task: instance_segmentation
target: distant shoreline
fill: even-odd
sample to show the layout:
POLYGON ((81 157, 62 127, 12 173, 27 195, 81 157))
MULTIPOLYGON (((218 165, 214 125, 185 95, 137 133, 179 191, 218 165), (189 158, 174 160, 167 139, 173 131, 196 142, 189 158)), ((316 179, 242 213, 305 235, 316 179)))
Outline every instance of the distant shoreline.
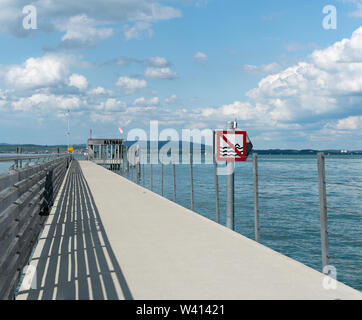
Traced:
MULTIPOLYGON (((362 155, 362 150, 342 150, 330 149, 324 150, 304 149, 300 150, 286 149, 256 149, 251 152, 257 153, 261 155, 315 155, 319 152, 323 152, 328 155, 362 155)), ((9 153, 11 154, 16 153, 16 147, 22 147, 22 153, 51 153, 56 152, 58 147, 60 152, 67 152, 67 145, 56 145, 52 146, 27 144, 21 145, 6 144, 2 143, 0 145, 0 154, 9 153)), ((85 152, 87 149, 85 144, 78 145, 73 145, 75 151, 85 152)), ((201 149, 204 154, 205 151, 212 152, 212 147, 203 145, 201 145, 201 149)))

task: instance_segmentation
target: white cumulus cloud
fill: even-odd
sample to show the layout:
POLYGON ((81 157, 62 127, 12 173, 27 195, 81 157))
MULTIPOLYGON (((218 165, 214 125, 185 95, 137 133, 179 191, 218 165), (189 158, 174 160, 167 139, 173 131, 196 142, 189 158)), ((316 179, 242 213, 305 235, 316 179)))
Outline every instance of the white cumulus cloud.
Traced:
POLYGON ((340 41, 325 49, 317 50, 312 53, 308 62, 301 62, 282 71, 263 78, 259 83, 258 87, 249 91, 247 95, 256 102, 266 105, 270 109, 269 114, 276 120, 292 120, 315 117, 321 119, 321 115, 327 117, 334 113, 343 114, 356 110, 360 110, 362 87, 362 26, 353 33, 351 38, 340 41))
POLYGON ((69 86, 73 86, 77 88, 81 91, 86 90, 88 86, 88 82, 86 78, 82 75, 76 74, 72 74, 69 78, 69 86))
POLYGON ((264 75, 268 74, 275 73, 279 72, 281 70, 281 66, 277 63, 273 63, 269 64, 266 64, 258 66, 252 65, 244 65, 242 66, 242 70, 247 73, 258 75, 264 75))
POLYGON ((166 58, 162 57, 151 57, 146 60, 147 63, 154 67, 165 67, 169 66, 170 63, 169 62, 166 58))
POLYGON ((127 40, 136 39, 151 38, 154 34, 154 32, 150 23, 144 22, 139 22, 131 26, 125 26, 125 30, 124 33, 127 40))
POLYGON ((338 120, 337 125, 336 123, 336 128, 342 130, 353 130, 362 129, 362 116, 349 116, 351 117, 346 117, 348 118, 338 120))
POLYGON ((78 109, 82 105, 82 101, 78 97, 66 96, 58 96, 50 94, 45 94, 41 93, 39 94, 34 94, 28 97, 23 97, 14 102, 13 101, 11 105, 14 111, 32 112, 43 113, 49 113, 57 110, 78 109))
POLYGON ((61 39, 62 43, 60 47, 70 48, 87 47, 93 46, 100 41, 112 36, 114 32, 112 28, 101 28, 97 27, 97 23, 95 20, 88 17, 85 14, 74 16, 64 21, 59 21, 57 24, 58 29, 66 32, 61 39))
POLYGON ((127 77, 123 77, 123 76, 119 78, 116 84, 116 86, 120 87, 121 88, 127 93, 132 93, 139 89, 141 89, 147 87, 147 81, 142 79, 133 78, 127 77))
POLYGON ((158 105, 159 103, 159 98, 157 97, 153 97, 149 99, 143 98, 145 97, 141 97, 134 100, 133 105, 142 106, 151 106, 158 105))
POLYGON ((170 69, 169 67, 164 67, 160 68, 154 67, 148 67, 145 72, 144 75, 149 78, 167 79, 170 80, 178 78, 178 74, 170 69))
POLYGON ((197 62, 202 64, 207 62, 208 61, 208 57, 205 53, 201 52, 197 52, 193 57, 196 62, 197 60, 197 62))
MULTIPOLYGON (((54 31, 58 30, 66 32, 64 40, 99 41, 109 36, 112 31, 106 26, 126 23, 131 24, 130 28, 138 29, 142 29, 142 25, 155 23, 162 20, 167 20, 177 18, 182 15, 181 11, 175 7, 164 5, 164 1, 156 0, 88 0, 64 0, 60 1, 56 0, 32 0, 31 4, 37 8, 39 31, 54 31), (86 36, 85 29, 87 25, 90 29, 90 35, 86 36), (70 17, 77 17, 72 20, 68 20, 70 17), (92 34, 95 39, 90 39, 92 34)), ((23 17, 22 10, 25 5, 30 3, 22 0, 1 0, 0 21, 0 32, 22 37, 31 35, 31 32, 26 32, 22 26, 22 21, 23 17)), ((137 32, 133 31, 131 36, 134 36, 137 32)))
POLYGON ((37 58, 32 57, 26 60, 23 64, 6 67, 2 74, 2 77, 7 85, 13 89, 26 89, 51 86, 64 82, 69 72, 69 67, 70 61, 68 56, 46 55, 45 56, 37 58))

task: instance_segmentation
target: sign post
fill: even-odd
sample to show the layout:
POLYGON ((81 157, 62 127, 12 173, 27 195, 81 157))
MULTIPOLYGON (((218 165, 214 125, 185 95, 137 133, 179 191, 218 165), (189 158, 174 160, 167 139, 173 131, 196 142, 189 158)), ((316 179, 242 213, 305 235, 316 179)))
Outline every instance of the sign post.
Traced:
MULTIPOLYGON (((235 161, 227 161, 226 166, 226 174, 227 172, 226 181, 226 189, 227 187, 226 194, 226 227, 234 231, 234 181, 235 161)), ((229 121, 227 124, 227 129, 236 129, 236 121, 234 122, 229 121)), ((226 144, 230 141, 226 139, 226 135, 222 135, 223 141, 224 142, 228 142, 226 144)), ((223 142, 224 147, 223 146, 222 150, 226 150, 231 145, 226 146, 223 142)), ((235 146, 231 152, 230 155, 238 150, 235 146)), ((221 147, 220 139, 217 140, 221 147)), ((225 157, 229 154, 226 151, 226 156, 224 152, 225 157)))
POLYGON ((229 121, 227 124, 226 130, 220 130, 215 132, 214 147, 215 157, 217 161, 226 161, 226 168, 225 172, 226 178, 226 226, 232 230, 234 230, 234 204, 235 164, 236 161, 246 161, 248 155, 252 149, 252 145, 246 131, 237 130, 237 121, 229 121))

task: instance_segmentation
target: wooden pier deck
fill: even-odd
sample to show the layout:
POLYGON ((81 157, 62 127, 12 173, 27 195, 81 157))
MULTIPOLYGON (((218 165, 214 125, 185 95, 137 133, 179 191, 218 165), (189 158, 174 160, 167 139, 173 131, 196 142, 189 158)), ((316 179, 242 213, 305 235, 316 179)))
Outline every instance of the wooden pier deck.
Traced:
POLYGON ((323 274, 272 250, 174 203, 100 166, 88 161, 73 161, 57 197, 30 264, 36 267, 37 289, 21 290, 16 299, 221 299, 362 299, 362 293, 338 282, 337 290, 326 290, 323 286, 323 274))

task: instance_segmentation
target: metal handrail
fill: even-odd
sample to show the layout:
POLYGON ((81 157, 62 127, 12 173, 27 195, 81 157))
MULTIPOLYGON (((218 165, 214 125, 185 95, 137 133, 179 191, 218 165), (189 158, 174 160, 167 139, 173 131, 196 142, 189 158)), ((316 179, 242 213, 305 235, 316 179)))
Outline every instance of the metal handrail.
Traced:
POLYGON ((12 156, 0 157, 0 162, 8 162, 20 160, 31 160, 45 158, 55 157, 67 155, 69 153, 61 153, 63 154, 53 153, 55 154, 39 155, 32 155, 34 156, 28 155, 22 155, 12 156))

